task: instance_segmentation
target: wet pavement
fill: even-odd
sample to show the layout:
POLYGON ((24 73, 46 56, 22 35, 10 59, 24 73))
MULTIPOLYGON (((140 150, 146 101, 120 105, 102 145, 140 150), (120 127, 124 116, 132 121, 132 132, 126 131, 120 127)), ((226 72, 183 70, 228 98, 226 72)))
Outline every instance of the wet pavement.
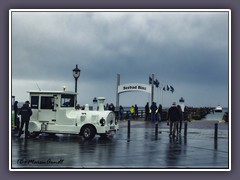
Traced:
POLYGON ((160 123, 158 129, 157 138, 155 132, 155 124, 139 120, 131 121, 130 138, 128 140, 128 125, 127 121, 120 121, 120 129, 116 135, 103 139, 97 136, 91 141, 85 141, 80 137, 76 135, 62 135, 58 134, 53 136, 44 134, 36 138, 25 139, 24 135, 20 138, 16 137, 12 131, 11 154, 11 165, 12 169, 30 169, 34 168, 45 169, 59 169, 61 168, 68 169, 137 169, 141 168, 146 169, 162 170, 167 169, 218 169, 223 170, 229 168, 229 132, 227 123, 218 123, 218 140, 214 141, 214 127, 215 121, 198 121, 188 123, 187 137, 184 137, 184 132, 175 138, 169 138, 169 128, 165 122, 160 123))

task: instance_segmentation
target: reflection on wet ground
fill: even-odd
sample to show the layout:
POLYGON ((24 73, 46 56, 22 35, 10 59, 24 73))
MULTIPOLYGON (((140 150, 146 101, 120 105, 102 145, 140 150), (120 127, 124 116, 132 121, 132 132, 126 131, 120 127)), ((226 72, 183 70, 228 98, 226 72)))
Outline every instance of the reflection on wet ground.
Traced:
POLYGON ((127 127, 125 122, 121 122, 121 127, 117 134, 108 138, 101 138, 97 136, 91 141, 85 141, 80 137, 76 135, 51 135, 43 134, 37 138, 31 139, 20 138, 16 137, 12 133, 11 154, 11 165, 12 169, 25 168, 29 169, 34 168, 65 168, 69 169, 74 168, 80 169, 85 168, 114 168, 123 169, 127 168, 162 169, 168 168, 173 169, 179 168, 181 169, 190 168, 197 169, 202 168, 225 169, 229 167, 228 154, 228 130, 219 130, 219 137, 217 143, 213 140, 214 132, 210 129, 197 129, 189 128, 187 138, 182 134, 174 138, 168 138, 169 131, 167 126, 159 124, 159 133, 156 140, 154 124, 142 122, 132 122, 130 140, 127 136, 127 127))

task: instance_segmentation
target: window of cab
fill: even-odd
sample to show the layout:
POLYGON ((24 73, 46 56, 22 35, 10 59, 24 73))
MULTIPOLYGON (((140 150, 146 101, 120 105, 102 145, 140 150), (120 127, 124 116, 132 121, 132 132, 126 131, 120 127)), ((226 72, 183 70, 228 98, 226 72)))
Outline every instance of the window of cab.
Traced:
POLYGON ((74 101, 75 97, 74 99, 75 96, 74 95, 62 94, 61 97, 61 107, 74 107, 74 101))
POLYGON ((34 109, 38 109, 39 103, 39 96, 31 96, 31 108, 34 109))
POLYGON ((41 109, 53 109, 54 105, 54 100, 53 96, 41 96, 41 109))

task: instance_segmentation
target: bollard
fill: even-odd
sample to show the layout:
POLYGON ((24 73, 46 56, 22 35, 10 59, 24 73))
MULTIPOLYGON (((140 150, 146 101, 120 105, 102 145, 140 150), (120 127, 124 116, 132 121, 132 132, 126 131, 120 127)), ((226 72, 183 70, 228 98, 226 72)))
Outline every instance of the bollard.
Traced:
POLYGON ((177 122, 176 126, 177 134, 179 134, 179 122, 177 122))
POLYGON ((214 149, 217 150, 218 148, 218 141, 216 139, 214 142, 214 149))
POLYGON ((155 125, 155 138, 157 141, 158 137, 158 122, 156 122, 155 125))
POLYGON ((214 140, 217 141, 218 137, 218 123, 215 123, 215 127, 214 140))
POLYGON ((127 134, 128 138, 128 142, 130 139, 130 119, 128 119, 128 136, 127 134))
POLYGON ((187 122, 185 122, 184 127, 184 137, 187 137, 187 122))

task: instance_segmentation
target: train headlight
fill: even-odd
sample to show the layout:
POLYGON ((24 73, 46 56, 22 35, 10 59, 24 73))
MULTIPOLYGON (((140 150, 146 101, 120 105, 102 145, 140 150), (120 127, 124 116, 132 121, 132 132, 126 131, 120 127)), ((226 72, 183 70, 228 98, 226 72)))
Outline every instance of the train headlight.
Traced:
POLYGON ((104 126, 105 124, 105 119, 102 117, 99 122, 100 122, 101 126, 104 126))

